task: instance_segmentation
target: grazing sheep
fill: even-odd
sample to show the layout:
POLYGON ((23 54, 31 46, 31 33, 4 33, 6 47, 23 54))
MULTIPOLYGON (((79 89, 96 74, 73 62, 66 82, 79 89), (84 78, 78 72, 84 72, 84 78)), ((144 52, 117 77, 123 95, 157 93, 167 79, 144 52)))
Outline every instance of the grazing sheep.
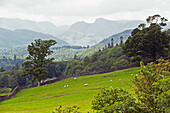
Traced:
POLYGON ((84 86, 88 86, 87 82, 85 85, 84 83, 84 86))
POLYGON ((66 85, 63 86, 66 87, 66 85))
POLYGON ((68 85, 67 86, 68 88, 68 85))
POLYGON ((112 82, 112 80, 109 81, 112 82))
POLYGON ((121 81, 121 79, 118 80, 121 81))
POLYGON ((130 75, 133 76, 133 74, 130 75))
POLYGON ((74 80, 76 80, 76 77, 74 77, 74 80))

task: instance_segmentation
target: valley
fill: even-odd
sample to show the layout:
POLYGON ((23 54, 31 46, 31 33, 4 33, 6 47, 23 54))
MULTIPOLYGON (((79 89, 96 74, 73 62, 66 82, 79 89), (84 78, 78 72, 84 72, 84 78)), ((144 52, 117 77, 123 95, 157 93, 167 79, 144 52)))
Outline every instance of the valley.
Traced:
POLYGON ((90 112, 113 113, 113 112, 130 113, 167 113, 170 111, 169 106, 169 91, 170 57, 170 29, 168 19, 167 19, 157 14, 148 17, 145 22, 141 20, 110 20, 102 18, 98 18, 93 22, 78 21, 70 25, 61 26, 57 26, 50 22, 46 21, 39 22, 35 21, 13 18, 0 18, 0 98, 10 97, 0 102, 0 112, 5 113, 72 113, 70 112, 78 113, 76 107, 83 113, 90 112), (14 95, 9 95, 18 86, 23 88, 14 95))

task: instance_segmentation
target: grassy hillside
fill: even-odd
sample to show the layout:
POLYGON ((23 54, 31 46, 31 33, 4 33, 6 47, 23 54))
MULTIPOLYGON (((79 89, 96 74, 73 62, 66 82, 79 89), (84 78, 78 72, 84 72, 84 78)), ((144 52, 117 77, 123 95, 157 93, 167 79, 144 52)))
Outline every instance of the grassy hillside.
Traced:
POLYGON ((132 85, 132 78, 131 74, 137 74, 137 70, 140 68, 131 68, 125 70, 102 74, 77 77, 77 81, 72 78, 63 80, 52 84, 28 89, 24 89, 18 92, 15 96, 15 98, 1 102, 0 103, 0 112, 3 113, 49 113, 53 111, 58 105, 61 105, 65 107, 67 106, 71 106, 76 105, 81 107, 81 109, 80 110, 84 112, 91 111, 91 102, 101 87, 108 87, 112 86, 114 88, 123 88, 128 90, 132 92, 132 87, 129 85, 132 85), (87 87, 83 87, 86 82, 88 85, 87 87), (64 88, 64 85, 68 85, 69 86, 64 88), (107 78, 103 76, 108 75, 107 78), (118 80, 121 79, 121 81, 118 80))

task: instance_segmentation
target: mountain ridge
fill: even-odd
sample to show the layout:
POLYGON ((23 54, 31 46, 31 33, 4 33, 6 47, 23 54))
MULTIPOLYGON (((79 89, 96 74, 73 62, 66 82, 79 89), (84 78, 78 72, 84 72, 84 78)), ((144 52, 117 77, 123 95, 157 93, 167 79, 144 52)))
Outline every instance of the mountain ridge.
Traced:
POLYGON ((32 42, 36 39, 40 38, 41 39, 52 39, 57 41, 57 42, 56 46, 60 46, 69 45, 68 43, 51 35, 33 31, 25 29, 7 30, 9 29, 0 28, 0 49, 10 48, 22 46, 26 46, 32 42))
POLYGON ((52 23, 48 21, 40 21, 40 22, 29 20, 14 18, 0 18, 0 28, 9 29, 9 30, 22 29, 26 29, 38 32, 41 32, 46 34, 50 34, 55 36, 69 29, 69 26, 65 25, 67 26, 57 26, 52 23))
MULTIPOLYGON (((40 32, 45 34, 49 34, 54 36, 72 45, 86 46, 88 45, 93 46, 97 44, 101 41, 109 37, 114 34, 122 32, 125 30, 129 29, 133 29, 137 27, 138 25, 142 23, 147 23, 141 20, 110 20, 102 18, 97 18, 94 22, 90 23, 88 23, 84 21, 80 21, 73 24, 69 26, 58 26, 58 27, 52 23, 47 21, 39 22, 27 20, 18 19, 0 18, 0 27, 3 28, 12 30, 19 29, 26 29, 31 30, 36 32, 40 32)), ((168 22, 166 27, 164 27, 164 30, 170 28, 170 22, 168 22)))
POLYGON ((67 42, 71 45, 75 44, 78 45, 83 44, 83 46, 90 45, 95 45, 99 42, 106 38, 107 38, 112 35, 116 33, 119 33, 127 29, 131 29, 136 28, 139 24, 144 22, 145 21, 137 20, 122 20, 114 21, 101 18, 97 19, 96 20, 94 23, 87 23, 83 21, 80 21, 71 25, 69 30, 57 36, 59 37, 63 40, 67 42))

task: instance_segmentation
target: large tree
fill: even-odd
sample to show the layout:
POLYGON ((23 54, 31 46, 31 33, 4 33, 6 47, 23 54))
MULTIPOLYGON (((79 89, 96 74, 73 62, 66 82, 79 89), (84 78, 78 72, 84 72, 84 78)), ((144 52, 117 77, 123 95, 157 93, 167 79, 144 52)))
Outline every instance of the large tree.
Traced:
POLYGON ((129 36, 123 47, 123 51, 128 57, 132 57, 131 61, 132 60, 133 61, 145 59, 150 59, 155 60, 161 57, 163 57, 167 56, 168 50, 168 44, 170 40, 170 38, 166 33, 162 31, 162 27, 166 25, 166 23, 164 23, 168 20, 164 18, 159 15, 155 15, 153 16, 149 16, 146 20, 149 25, 148 27, 144 27, 147 25, 143 24, 140 24, 137 28, 132 31, 131 36, 129 36))
POLYGON ((46 57, 50 55, 54 52, 50 50, 50 47, 56 44, 57 42, 54 40, 46 40, 36 39, 34 43, 33 42, 29 45, 28 45, 27 49, 29 53, 29 54, 26 58, 27 61, 22 64, 25 68, 21 74, 21 76, 24 76, 30 74, 32 77, 32 81, 36 81, 37 79, 38 83, 38 87, 40 84, 42 79, 43 81, 48 73, 47 67, 49 63, 53 60, 55 59, 53 58, 48 58, 46 57))

